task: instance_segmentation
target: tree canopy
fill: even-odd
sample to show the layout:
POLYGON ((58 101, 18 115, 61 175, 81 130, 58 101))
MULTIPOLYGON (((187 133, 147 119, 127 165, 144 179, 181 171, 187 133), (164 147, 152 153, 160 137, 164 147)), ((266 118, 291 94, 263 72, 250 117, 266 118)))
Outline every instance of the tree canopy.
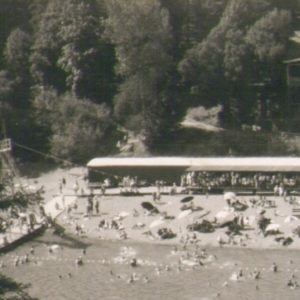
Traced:
POLYGON ((0 50, 2 54, 0 61, 0 105, 3 131, 19 143, 77 161, 85 161, 92 155, 102 155, 115 153, 115 145, 120 134, 119 129, 124 128, 143 135, 149 149, 157 152, 168 140, 173 139, 187 110, 195 106, 213 107, 220 104, 219 125, 229 130, 239 130, 245 125, 258 125, 264 130, 287 130, 285 119, 288 111, 285 61, 289 56, 290 38, 298 28, 299 1, 267 0, 106 0, 24 0, 5 0, 0 2, 0 50), (87 152, 84 147, 89 141, 92 146, 87 152))

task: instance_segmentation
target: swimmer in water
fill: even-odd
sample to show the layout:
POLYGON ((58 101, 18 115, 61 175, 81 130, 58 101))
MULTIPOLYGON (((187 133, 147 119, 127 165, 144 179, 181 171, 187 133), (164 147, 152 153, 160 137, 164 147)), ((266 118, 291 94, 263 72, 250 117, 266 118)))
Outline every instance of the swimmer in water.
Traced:
POLYGON ((259 271, 255 269, 252 275, 253 279, 257 280, 260 279, 260 271, 259 271))
POLYGON ((133 282, 138 280, 139 279, 136 273, 135 273, 131 274, 131 275, 127 282, 129 283, 133 283, 133 282))
POLYGON ((17 266, 18 266, 18 265, 20 261, 19 256, 16 256, 16 257, 14 261, 14 265, 17 266))
POLYGON ((79 266, 83 265, 83 261, 81 256, 79 256, 75 261, 75 263, 79 266))
POLYGON ((274 262, 272 265, 272 271, 275 272, 273 273, 278 272, 278 265, 274 262))
POLYGON ((294 289, 299 286, 297 282, 298 281, 296 281, 292 278, 288 280, 287 285, 289 287, 292 289, 294 289))
POLYGON ((168 266, 170 265, 166 265, 165 267, 165 271, 170 271, 172 269, 168 266))
POLYGON ((149 278, 146 276, 144 276, 143 281, 145 283, 149 283, 149 278))
POLYGON ((157 266, 155 269, 155 272, 158 277, 160 274, 160 270, 157 266))
POLYGON ((243 277, 243 270, 241 267, 238 273, 238 277, 241 278, 243 277))
POLYGON ((228 286, 228 282, 226 280, 222 285, 222 287, 227 287, 228 286))
POLYGON ((29 257, 27 253, 24 258, 24 262, 27 263, 29 262, 29 257))
POLYGON ((202 257, 200 258, 206 258, 207 256, 207 254, 206 249, 202 249, 201 252, 200 256, 202 257))
POLYGON ((137 262, 136 258, 132 258, 130 262, 131 267, 137 267, 137 262))
POLYGON ((180 264, 178 264, 177 269, 177 271, 178 273, 182 271, 182 268, 180 264))
POLYGON ((235 272, 231 275, 230 280, 237 281, 241 280, 242 278, 243 280, 243 270, 241 269, 238 270, 240 271, 235 272))

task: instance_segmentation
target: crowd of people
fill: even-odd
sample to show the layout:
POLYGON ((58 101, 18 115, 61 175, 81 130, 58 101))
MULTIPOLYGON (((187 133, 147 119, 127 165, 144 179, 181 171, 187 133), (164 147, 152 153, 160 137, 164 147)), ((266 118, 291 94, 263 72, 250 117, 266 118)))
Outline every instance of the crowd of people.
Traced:
POLYGON ((8 236, 10 236, 11 232, 26 233, 31 233, 36 229, 36 225, 40 225, 46 223, 46 218, 45 213, 41 204, 38 208, 26 210, 16 206, 11 206, 5 210, 1 209, 0 220, 0 245, 5 246, 9 244, 8 236))
POLYGON ((275 194, 282 195, 286 189, 290 189, 295 188, 300 184, 300 176, 297 174, 269 173, 262 173, 240 172, 188 172, 181 176, 181 187, 201 187, 207 189, 208 191, 214 188, 226 187, 245 188, 251 188, 261 190, 274 191, 275 194))
POLYGON ((182 188, 197 188, 202 189, 203 192, 208 192, 220 189, 233 188, 249 190, 266 191, 272 191, 276 195, 282 196, 289 191, 297 189, 300 184, 300 175, 297 173, 282 173, 276 172, 272 173, 254 172, 230 172, 193 171, 189 172, 185 172, 181 177, 179 182, 167 182, 160 180, 151 183, 135 176, 127 176, 115 178, 113 180, 109 177, 104 180, 101 185, 102 194, 104 195, 107 189, 113 187, 120 187, 120 194, 134 193, 138 193, 140 187, 149 186, 155 186, 157 189, 158 199, 161 192, 166 192, 165 186, 172 187, 168 191, 173 194, 176 194, 178 185, 182 188))

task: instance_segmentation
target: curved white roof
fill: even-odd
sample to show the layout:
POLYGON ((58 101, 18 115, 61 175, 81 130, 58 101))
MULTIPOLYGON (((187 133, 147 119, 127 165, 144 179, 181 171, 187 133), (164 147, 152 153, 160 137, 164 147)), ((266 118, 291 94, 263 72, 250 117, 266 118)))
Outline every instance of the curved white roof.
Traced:
POLYGON ((95 158, 88 162, 87 167, 126 167, 132 166, 136 167, 141 166, 179 166, 188 168, 188 167, 192 166, 192 158, 178 157, 104 157, 100 158, 95 158))
POLYGON ((209 157, 205 158, 189 157, 103 157, 101 158, 95 158, 88 162, 87 167, 93 168, 110 167, 147 167, 145 166, 154 167, 181 167, 196 171, 245 171, 268 172, 300 172, 300 158, 296 157, 209 157))
POLYGON ((199 160, 195 161, 189 169, 197 171, 242 171, 265 172, 300 172, 300 158, 296 157, 233 157, 229 157, 225 158, 206 158, 199 160))

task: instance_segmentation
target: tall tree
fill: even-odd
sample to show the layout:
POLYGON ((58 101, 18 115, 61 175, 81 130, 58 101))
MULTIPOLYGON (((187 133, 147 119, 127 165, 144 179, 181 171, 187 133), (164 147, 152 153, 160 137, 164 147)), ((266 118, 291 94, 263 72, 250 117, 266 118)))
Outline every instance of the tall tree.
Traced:
POLYGON ((64 92, 66 89, 66 75, 64 71, 57 67, 57 62, 61 47, 61 42, 58 36, 61 21, 60 16, 61 12, 63 9, 63 2, 60 0, 49 0, 46 9, 41 15, 40 19, 35 32, 35 37, 33 45, 33 52, 31 56, 31 73, 34 81, 37 85, 50 86, 57 88, 60 92, 64 92))
POLYGON ((264 88, 260 95, 258 111, 259 115, 258 119, 261 126, 268 126, 275 125, 280 126, 286 110, 285 108, 286 104, 286 82, 285 67, 283 62, 288 50, 289 40, 291 32, 292 13, 286 10, 274 8, 259 19, 248 29, 245 39, 253 57, 252 72, 252 83, 254 78, 264 86, 264 88), (279 112, 283 112, 281 116, 278 115, 279 112), (273 114, 277 118, 272 118, 273 114))
MULTIPOLYGON (((11 108, 9 112, 5 117, 5 119, 7 134, 18 143, 40 149, 45 149, 44 144, 45 138, 42 134, 41 129, 36 123, 34 116, 34 109, 32 105, 31 85, 32 83, 30 72, 30 64, 29 60, 31 52, 32 36, 26 32, 18 28, 11 32, 7 40, 4 52, 4 55, 6 63, 6 71, 1 73, 7 77, 9 92, 6 98, 7 105, 11 108)), ((31 159, 34 157, 28 152, 22 152, 22 154, 19 152, 14 152, 23 155, 24 158, 31 159)))
POLYGON ((184 59, 179 63, 179 69, 186 85, 190 88, 189 92, 195 103, 206 105, 222 104, 224 108, 221 117, 222 124, 229 127, 238 126, 246 122, 254 122, 256 113, 253 109, 256 105, 257 84, 263 84, 266 77, 271 78, 271 86, 276 89, 280 75, 282 79, 282 70, 278 69, 278 63, 286 50, 287 33, 289 29, 290 19, 287 12, 273 8, 272 3, 268 1, 251 0, 247 2, 240 0, 229 1, 219 22, 209 33, 206 38, 186 52, 184 59), (259 70, 264 70, 264 75, 260 76, 259 70), (269 60, 263 59, 266 53, 269 60), (234 116, 228 112, 234 112, 234 116), (233 104, 235 107, 230 108, 233 104))
POLYGON ((14 82, 10 78, 8 73, 7 70, 3 70, 1 71, 0 72, 0 121, 1 119, 0 128, 0 139, 2 139, 4 134, 5 136, 7 133, 7 123, 10 119, 12 115, 12 110, 13 108, 11 103, 10 102, 10 98, 13 92, 13 88, 14 82))
POLYGON ((50 128, 50 137, 51 153, 59 157, 76 162, 85 162, 91 157, 97 155, 106 155, 114 150, 116 143, 116 129, 113 121, 111 117, 111 109, 105 104, 96 104, 87 99, 78 99, 75 94, 67 92, 63 95, 58 95, 54 89, 44 89, 38 92, 35 99, 36 117, 39 121, 39 123, 44 125, 46 129, 50 128))
POLYGON ((33 47, 34 51, 32 57, 32 72, 37 84, 53 86, 63 93, 68 90, 74 93, 79 97, 87 97, 98 103, 106 102, 110 102, 114 91, 114 76, 113 67, 115 59, 114 51, 112 47, 107 41, 102 38, 102 32, 103 28, 101 20, 104 13, 96 0, 81 1, 71 0, 50 0, 48 5, 41 18, 33 47))
POLYGON ((105 22, 105 33, 115 46, 118 61, 116 69, 123 81, 119 88, 119 92, 115 98, 115 112, 120 121, 132 129, 143 132, 147 138, 148 145, 152 144, 169 130, 177 120, 176 111, 178 111, 176 96, 172 100, 170 96, 171 87, 173 83, 172 72, 174 69, 170 46, 172 43, 172 37, 168 11, 162 7, 158 0, 131 0, 127 1, 117 0, 107 1, 108 17, 105 22))
POLYGON ((17 109, 27 109, 30 105, 30 91, 31 81, 29 69, 29 57, 31 52, 30 50, 32 42, 31 36, 27 33, 18 28, 13 30, 7 39, 6 46, 4 50, 4 56, 6 60, 6 67, 11 77, 15 83, 14 92, 11 99, 13 106, 17 109))
POLYGON ((62 42, 61 54, 56 64, 67 74, 66 83, 70 90, 79 96, 89 98, 95 100, 99 103, 110 100, 114 91, 113 87, 114 79, 113 67, 115 60, 114 52, 112 47, 108 42, 103 40, 102 35, 103 27, 101 22, 103 13, 95 0, 91 0, 87 2, 79 2, 69 1, 69 3, 65 3, 61 17, 62 21, 58 35, 62 42))
MULTIPOLYGON (((6 45, 6 41, 12 30, 13 30, 19 27, 23 30, 28 30, 29 26, 30 12, 29 14, 28 5, 31 0, 1 0, 0 3, 0 53, 2 54, 6 45)), ((0 69, 5 68, 5 59, 1 54, 0 59, 0 69)))

